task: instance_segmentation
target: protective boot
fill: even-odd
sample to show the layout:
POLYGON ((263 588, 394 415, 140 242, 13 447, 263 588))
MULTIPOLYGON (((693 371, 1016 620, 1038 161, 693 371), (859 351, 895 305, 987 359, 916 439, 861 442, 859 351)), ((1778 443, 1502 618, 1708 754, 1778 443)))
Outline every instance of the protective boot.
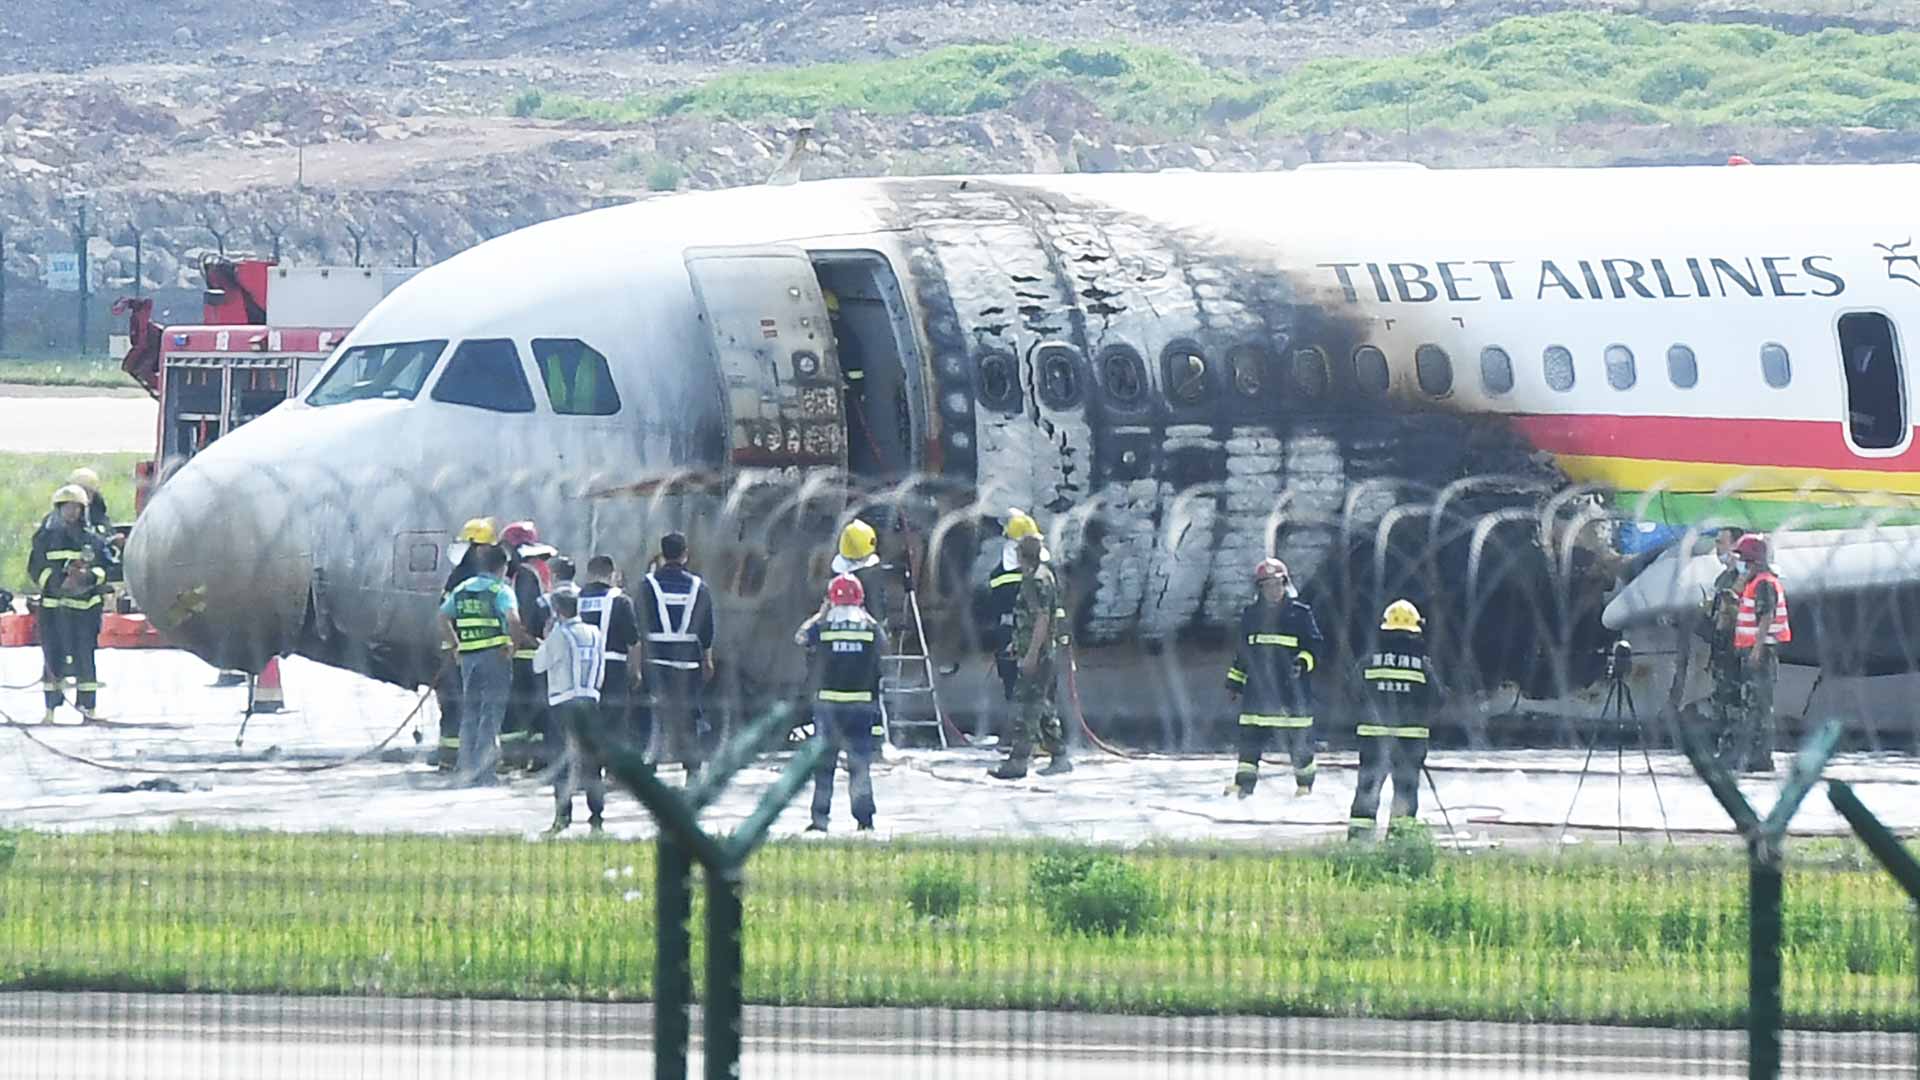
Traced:
POLYGON ((589 827, 592 834, 598 835, 604 833, 604 822, 602 816, 596 813, 589 818, 589 827))
POLYGON ((1018 762, 1010 758, 1003 761, 986 775, 992 778, 1006 780, 1013 780, 1025 778, 1029 769, 1025 762, 1018 762))
POLYGON ((1049 763, 1043 768, 1038 771, 1038 775, 1045 776, 1051 776, 1069 773, 1073 770, 1073 766, 1066 753, 1062 752, 1051 757, 1049 763))
POLYGON ((43 724, 51 724, 55 723, 57 716, 57 709, 54 707, 47 707, 44 712, 43 717, 43 724))
POLYGON ((543 833, 547 836, 553 836, 563 832, 571 826, 571 813, 558 813, 550 825, 543 833))
POLYGON ((1375 838, 1376 821, 1371 818, 1353 818, 1349 820, 1348 831, 1348 842, 1356 843, 1371 844, 1375 838))

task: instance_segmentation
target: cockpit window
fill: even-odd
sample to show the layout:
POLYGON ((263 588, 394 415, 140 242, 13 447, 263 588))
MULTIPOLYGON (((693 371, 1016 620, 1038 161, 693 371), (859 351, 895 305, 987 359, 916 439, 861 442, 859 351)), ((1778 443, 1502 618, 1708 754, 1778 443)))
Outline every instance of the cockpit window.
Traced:
POLYGON ((432 400, 500 412, 518 413, 534 411, 534 399, 527 383, 516 346, 508 339, 466 340, 459 345, 431 393, 432 400))
POLYGON ((621 404, 606 358, 596 350, 577 339, 534 339, 531 345, 554 412, 563 415, 607 416, 620 412, 621 404))
POLYGON ((311 406, 325 406, 366 399, 413 400, 448 343, 444 340, 356 346, 346 350, 321 380, 307 399, 311 406))

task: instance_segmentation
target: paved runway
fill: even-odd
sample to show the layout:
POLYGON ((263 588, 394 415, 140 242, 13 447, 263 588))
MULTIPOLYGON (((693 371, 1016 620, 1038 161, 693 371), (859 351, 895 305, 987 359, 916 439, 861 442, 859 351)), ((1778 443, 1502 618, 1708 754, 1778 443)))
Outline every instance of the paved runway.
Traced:
MULTIPOLYGON (((410 729, 437 733, 430 701, 415 724, 404 724, 417 695, 297 657, 283 664, 289 712, 250 720, 243 747, 234 746, 246 690, 211 686, 217 672, 196 658, 168 650, 102 651, 103 705, 115 726, 0 727, 0 827, 76 830, 168 827, 183 822, 234 828, 532 834, 550 821, 550 797, 531 780, 489 789, 452 789, 421 760, 410 729), (371 750, 391 735, 395 761, 371 750), (163 780, 162 791, 138 787, 163 780)), ((1227 755, 1114 757, 1088 752, 1069 777, 1035 777, 1011 785, 985 777, 996 755, 990 750, 891 751, 875 773, 880 837, 1040 836, 1125 845, 1158 840, 1230 840, 1302 844, 1344 834, 1355 781, 1352 752, 1325 755, 1313 795, 1296 799, 1283 761, 1276 762, 1254 797, 1243 801, 1221 794, 1233 768, 1227 755)), ((1579 750, 1435 752, 1431 760, 1440 800, 1423 784, 1422 818, 1471 839, 1533 844, 1552 838, 1571 807, 1577 840, 1612 844, 1618 823, 1627 838, 1660 840, 1663 819, 1682 836, 1733 838, 1727 817, 1682 758, 1669 752, 1652 755, 1653 774, 1639 754, 1598 753, 1584 781, 1579 750)), ((1863 799, 1897 829, 1920 828, 1920 762, 1909 755, 1842 754, 1828 774, 1854 782, 1863 799)), ((38 721, 38 649, 0 648, 0 688, 1 719, 38 721)), ((772 755, 747 768, 707 815, 723 827, 745 819, 785 762, 772 755)), ((608 830, 622 839, 651 836, 652 822, 636 801, 619 794, 609 807, 608 830)), ((1845 835, 1845 826, 1823 795, 1815 794, 1794 819, 1797 832, 1845 835)), ((808 821, 803 799, 775 821, 775 836, 798 836, 808 821)), ((1774 801, 1775 782, 1751 777, 1741 785, 1762 812, 1774 801)))
MULTIPOLYGON (((1484 1079, 1524 1076, 1594 1074, 1625 1078, 1743 1076, 1745 1047, 1739 1033, 1532 1025, 1235 1017, 1171 1018, 979 1011, 749 1008, 742 1076, 803 1078, 1170 1077, 1223 1078, 1314 1076, 1484 1079)), ((13 993, 0 995, 0 1077, 70 1078, 449 1077, 469 1080, 648 1075, 652 1067, 651 1007, 585 1003, 99 994, 13 993)), ((1911 1077, 1913 1036, 1828 1033, 1789 1036, 1789 1076, 1911 1077)))

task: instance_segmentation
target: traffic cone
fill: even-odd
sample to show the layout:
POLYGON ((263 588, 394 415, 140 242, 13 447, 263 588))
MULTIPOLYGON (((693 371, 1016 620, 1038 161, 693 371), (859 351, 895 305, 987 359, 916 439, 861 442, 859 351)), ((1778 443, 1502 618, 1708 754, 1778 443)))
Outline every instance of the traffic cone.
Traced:
POLYGON ((272 657, 267 663, 260 674, 252 680, 248 712, 256 714, 275 713, 282 711, 285 701, 280 674, 278 657, 272 657))

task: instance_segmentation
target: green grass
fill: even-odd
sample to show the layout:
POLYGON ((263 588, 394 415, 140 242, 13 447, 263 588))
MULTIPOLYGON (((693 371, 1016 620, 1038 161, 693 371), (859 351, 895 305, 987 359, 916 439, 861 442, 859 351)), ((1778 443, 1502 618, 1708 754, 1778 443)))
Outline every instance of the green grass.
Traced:
POLYGON ((133 514, 133 465, 146 456, 137 454, 0 453, 0 587, 22 594, 30 583, 25 570, 33 533, 49 511, 52 492, 65 483, 72 470, 84 466, 92 468, 100 477, 103 493, 117 521, 131 521, 133 514))
POLYGON ((1065 82, 1092 98, 1115 120, 1179 133, 1226 125, 1280 132, 1441 127, 1468 130, 1610 122, 1649 124, 1920 128, 1920 33, 1869 35, 1837 29, 1797 36, 1756 26, 1663 23, 1636 16, 1564 13, 1510 18, 1445 48, 1390 58, 1313 60, 1277 78, 1256 78, 1207 66, 1163 48, 1118 44, 1066 47, 1032 42, 944 47, 910 58, 751 71, 725 75, 678 93, 606 102, 526 91, 511 104, 515 114, 629 124, 678 113, 750 119, 790 116, 819 117, 841 108, 884 114, 962 115, 1005 107, 1038 82, 1065 82))
POLYGON ((48 386, 79 386, 137 390, 138 384, 121 369, 119 358, 102 357, 26 358, 0 358, 0 384, 48 386))
MULTIPOLYGON (((1007 843, 781 844, 754 857, 746 888, 746 997, 759 1003, 1044 1008, 1179 1014, 1230 1013, 1472 1018, 1727 1026, 1740 1023, 1745 997, 1744 874, 1734 852, 1633 849, 1620 853, 1445 858, 1425 876, 1370 872, 1324 852, 1162 847, 1111 856, 1151 886, 1162 912, 1135 932, 1091 935, 1056 930, 1035 897, 1030 873, 1054 847, 1007 843), (917 912, 909 882, 963 877, 938 916, 917 912)), ((643 844, 182 831, 88 835, 18 834, 13 867, 0 873, 0 986, 644 1000, 651 993, 653 852, 643 844)), ((1795 861, 1787 881, 1786 1007, 1793 1026, 1900 1029, 1916 1022, 1911 917, 1895 885, 1852 854, 1795 861)))

